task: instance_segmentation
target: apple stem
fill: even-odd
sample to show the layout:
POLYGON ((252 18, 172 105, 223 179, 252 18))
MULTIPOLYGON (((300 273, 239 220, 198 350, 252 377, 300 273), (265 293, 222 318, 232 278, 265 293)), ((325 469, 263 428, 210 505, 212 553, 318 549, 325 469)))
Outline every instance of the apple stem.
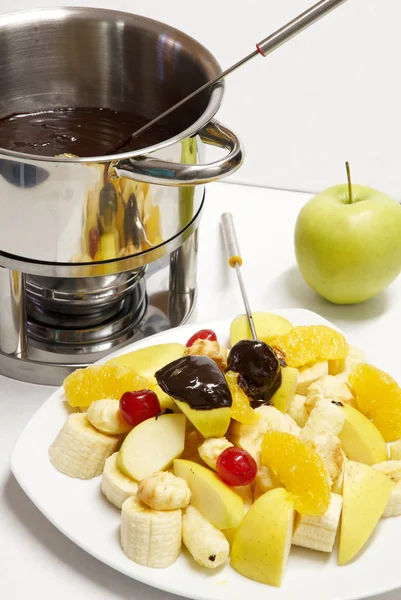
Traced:
POLYGON ((349 204, 353 204, 352 190, 351 177, 350 166, 347 160, 346 164, 346 168, 348 185, 349 204))

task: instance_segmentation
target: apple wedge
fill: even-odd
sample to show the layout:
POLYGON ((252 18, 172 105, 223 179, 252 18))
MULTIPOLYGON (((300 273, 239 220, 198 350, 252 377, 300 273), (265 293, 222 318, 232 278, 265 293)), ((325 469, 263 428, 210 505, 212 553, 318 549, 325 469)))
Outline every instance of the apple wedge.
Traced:
POLYGON ((124 354, 112 359, 113 363, 117 363, 134 370, 143 377, 147 379, 152 383, 156 385, 157 383, 154 375, 159 369, 173 361, 183 356, 186 347, 181 344, 173 343, 155 345, 143 348, 124 354))
POLYGON ((371 421, 360 412, 352 407, 347 405, 343 405, 342 409, 344 413, 344 426, 339 436, 342 448, 349 460, 371 465, 369 466, 388 460, 388 450, 383 437, 379 431, 371 421))
POLYGON ((370 537, 382 516, 390 498, 393 488, 393 483, 381 472, 368 465, 352 461, 348 461, 345 468, 343 491, 343 509, 341 523, 339 545, 339 556, 338 561, 339 565, 344 565, 351 561, 362 548, 370 537))
POLYGON ((164 470, 172 463, 174 459, 181 455, 184 449, 186 422, 185 416, 180 414, 166 414, 146 420, 139 424, 128 434, 123 443, 118 454, 117 465, 121 471, 136 481, 140 481, 158 471, 164 470))
POLYGON ((280 388, 275 393, 271 399, 273 406, 282 412, 286 414, 288 407, 294 398, 296 393, 298 378, 298 369, 287 367, 281 367, 282 382, 280 388))
POLYGON ((224 437, 230 424, 231 418, 231 408, 226 407, 207 410, 198 410, 192 409, 185 401, 174 400, 176 405, 188 419, 204 438, 219 438, 224 437))
POLYGON ((244 512, 244 504, 242 498, 232 489, 220 480, 216 473, 205 467, 189 460, 179 459, 174 460, 174 472, 176 476, 184 479, 187 483, 191 491, 191 503, 196 508, 217 528, 221 530, 236 528, 242 520, 244 512))
POLYGON ((177 406, 200 433, 204 438, 224 436, 230 424, 231 416, 232 396, 226 380, 221 370, 209 356, 197 355, 187 355, 170 363, 155 373, 156 380, 162 390, 172 398, 177 406))
POLYGON ((157 384, 155 377, 155 372, 171 362, 183 356, 186 347, 181 344, 175 343, 170 343, 166 344, 160 344, 143 348, 124 354, 112 359, 113 362, 127 367, 134 370, 152 384, 153 390, 158 396, 162 411, 167 408, 176 412, 176 408, 173 401, 157 384))
POLYGON ((294 523, 294 502, 289 493, 284 488, 276 488, 262 495, 252 506, 245 516, 234 537, 231 549, 231 566, 242 575, 250 579, 280 588, 286 568, 291 547, 294 523))
MULTIPOLYGON (((254 312, 252 314, 255 327, 259 339, 267 343, 279 336, 288 333, 294 326, 285 318, 273 313, 265 312, 254 312)), ((230 328, 230 339, 231 347, 241 340, 252 339, 251 333, 246 315, 242 315, 235 318, 232 322, 230 328)))

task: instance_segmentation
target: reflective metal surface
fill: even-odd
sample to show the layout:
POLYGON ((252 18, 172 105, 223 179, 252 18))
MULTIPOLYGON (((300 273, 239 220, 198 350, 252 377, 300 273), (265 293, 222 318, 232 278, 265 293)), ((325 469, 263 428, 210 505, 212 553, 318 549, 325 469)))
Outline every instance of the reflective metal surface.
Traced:
MULTIPOLYGON (((88 278, 121 273, 137 269, 166 257, 180 247, 198 228, 204 206, 204 186, 197 186, 192 189, 192 203, 188 203, 181 193, 189 188, 178 188, 178 198, 173 210, 168 211, 169 204, 163 205, 162 210, 166 209, 170 214, 166 217, 167 222, 177 229, 177 223, 189 223, 174 236, 161 244, 127 257, 123 257, 100 263, 57 263, 29 261, 19 257, 0 252, 0 265, 12 270, 22 271, 27 274, 49 277, 80 278, 78 277, 88 278), (190 215, 194 215, 192 219, 188 222, 190 215)), ((167 189, 161 186, 160 190, 167 189)))
MULTIPOLYGON (((29 382, 59 385, 70 371, 103 358, 131 342, 186 322, 196 301, 197 230, 204 205, 204 183, 227 175, 240 167, 243 151, 234 133, 212 120, 222 101, 223 85, 218 85, 188 104, 185 112, 174 116, 165 124, 172 137, 157 144, 124 154, 87 158, 34 156, 0 149, 0 288, 4 309, 0 313, 0 373, 29 382), (227 148, 228 154, 217 162, 202 166, 205 143, 227 148)), ((60 8, 0 16, 0 116, 60 107, 102 107, 135 114, 148 120, 221 71, 213 56, 193 39, 166 25, 130 14, 87 8, 60 8)))
POLYGON ((0 327, 0 374, 28 382, 51 385, 60 385, 68 374, 77 368, 86 366, 129 343, 185 323, 191 314, 196 300, 197 231, 170 256, 152 264, 143 278, 138 274, 102 277, 78 280, 68 279, 30 278, 35 284, 36 298, 35 313, 29 303, 31 296, 28 292, 28 315, 18 312, 19 318, 10 321, 8 307, 17 307, 22 305, 14 302, 9 284, 12 273, 8 269, 0 268, 1 287, 4 309, 0 313, 0 327), (108 290, 124 288, 124 279, 131 284, 124 289, 129 292, 120 305, 121 295, 116 294, 117 300, 115 305, 110 297, 104 306, 97 303, 97 295, 101 293, 101 284, 108 290), (26 341, 25 352, 19 353, 13 350, 22 346, 17 344, 23 332, 26 341), (44 307, 40 305, 48 295, 51 304, 44 307), (115 314, 107 313, 112 307, 117 307, 115 314), (95 302, 94 307, 90 304, 92 298, 95 302))
POLYGON ((347 0, 321 0, 269 36, 257 44, 258 51, 264 56, 266 56, 313 24, 336 8, 343 4, 347 0))
POLYGON ((196 284, 198 241, 198 231, 196 231, 183 245, 170 256, 170 265, 169 288, 170 292, 168 302, 168 316, 172 327, 175 327, 183 323, 186 319, 185 315, 190 311, 196 300, 196 284))
POLYGON ((23 358, 26 354, 27 344, 26 318, 25 274, 15 271, 11 271, 0 268, 0 296, 1 300, 0 319, 0 351, 10 355, 23 358))
MULTIPOLYGON (((91 277, 136 269, 174 251, 190 235, 201 206, 202 189, 195 193, 191 211, 183 211, 179 185, 199 184, 225 176, 236 170, 242 162, 242 148, 234 133, 215 123, 208 125, 222 102, 223 84, 208 92, 200 95, 181 112, 171 116, 165 125, 172 137, 157 144, 124 154, 87 158, 34 156, 0 149, 0 265, 31 274, 60 277, 91 277), (204 143, 210 143, 230 149, 228 155, 214 164, 201 166, 204 143)), ((0 16, 0 117, 13 113, 30 112, 52 107, 104 107, 138 114, 148 120, 220 72, 220 68, 212 55, 200 44, 185 34, 164 24, 131 14, 91 8, 73 8, 65 7, 0 16)))
POLYGON ((199 131, 199 136, 202 142, 227 149, 231 152, 223 158, 206 165, 190 164, 180 164, 146 156, 135 159, 123 159, 111 163, 109 173, 110 177, 114 173, 118 176, 134 177, 138 181, 172 186, 181 185, 196 185, 220 179, 234 172, 242 162, 244 153, 238 138, 234 133, 213 119, 209 124, 199 131))
POLYGON ((77 327, 73 327, 68 314, 59 315, 57 326, 53 326, 33 320, 28 321, 28 336, 32 346, 55 352, 59 354, 70 354, 75 356, 83 354, 88 355, 98 353, 106 350, 110 351, 114 346, 120 346, 131 338, 133 334, 139 327, 145 315, 147 307, 147 300, 144 282, 140 281, 132 293, 125 300, 121 309, 116 314, 100 323, 82 323, 77 327))
POLYGON ((74 278, 57 279, 57 278, 28 276, 26 282, 27 295, 30 301, 39 305, 43 309, 60 312, 64 311, 69 314, 82 314, 86 315, 101 310, 105 310, 110 306, 125 298, 144 274, 145 267, 132 272, 100 277, 74 278))

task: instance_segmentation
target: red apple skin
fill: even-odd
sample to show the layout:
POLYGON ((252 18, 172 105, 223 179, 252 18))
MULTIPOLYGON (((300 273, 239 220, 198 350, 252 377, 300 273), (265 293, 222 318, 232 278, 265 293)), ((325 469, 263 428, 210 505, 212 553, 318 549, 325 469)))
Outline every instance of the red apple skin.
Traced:
POLYGON ((377 295, 391 283, 401 272, 401 206, 396 200, 374 189, 360 185, 352 185, 353 202, 349 203, 348 185, 333 186, 313 198, 301 209, 296 223, 294 240, 296 257, 299 269, 306 283, 315 291, 326 299, 337 304, 353 304, 365 301, 377 295))

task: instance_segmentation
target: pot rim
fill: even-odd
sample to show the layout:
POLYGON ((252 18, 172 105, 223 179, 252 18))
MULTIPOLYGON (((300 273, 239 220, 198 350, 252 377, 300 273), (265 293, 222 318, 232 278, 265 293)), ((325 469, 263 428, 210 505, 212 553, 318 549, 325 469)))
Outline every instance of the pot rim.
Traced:
MULTIPOLYGON (((14 151, 0 147, 0 155, 21 159, 27 161, 35 161, 47 163, 76 164, 101 163, 105 164, 117 160, 134 158, 160 150, 195 135, 215 116, 221 105, 224 93, 224 81, 220 81, 212 87, 207 108, 194 123, 182 132, 168 139, 154 145, 123 153, 79 158, 42 156, 14 151)), ((140 22, 146 22, 154 26, 162 25, 165 31, 172 34, 178 39, 185 40, 195 45, 215 70, 215 76, 223 71, 213 55, 206 47, 191 36, 176 28, 160 21, 132 13, 108 9, 79 6, 61 6, 42 9, 39 8, 0 14, 0 31, 4 23, 11 22, 26 22, 27 18, 35 21, 35 17, 40 15, 44 19, 52 18, 53 20, 62 19, 67 15, 75 13, 87 14, 89 11, 92 15, 107 16, 112 20, 132 18, 140 22)))

